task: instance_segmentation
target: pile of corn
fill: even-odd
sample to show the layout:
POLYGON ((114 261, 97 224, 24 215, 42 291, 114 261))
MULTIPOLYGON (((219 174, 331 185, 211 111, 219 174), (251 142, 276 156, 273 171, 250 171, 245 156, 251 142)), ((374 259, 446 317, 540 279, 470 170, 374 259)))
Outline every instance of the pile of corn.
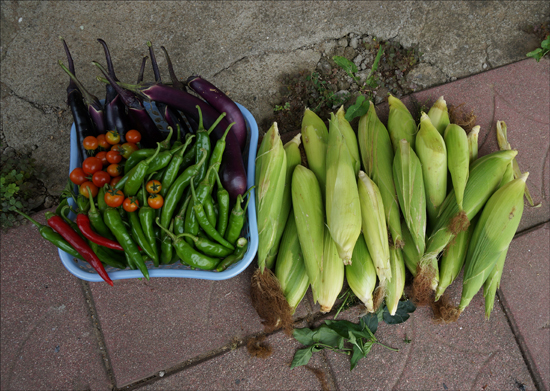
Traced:
POLYGON ((345 280, 369 311, 373 311, 382 297, 393 316, 404 293, 406 268, 436 301, 464 268, 463 288, 458 313, 462 312, 482 286, 486 302, 486 318, 490 315, 502 272, 507 250, 521 219, 527 174, 521 174, 514 158, 518 154, 507 145, 505 123, 498 122, 501 150, 479 158, 477 141, 479 125, 468 133, 460 125, 450 123, 446 102, 441 96, 417 124, 401 100, 390 95, 388 100, 390 108, 387 127, 379 120, 372 101, 367 113, 361 117, 356 131, 346 119, 343 107, 330 116, 328 130, 322 119, 306 108, 301 132, 284 146, 275 122, 261 142, 256 161, 256 199, 259 237, 258 261, 261 272, 266 268, 273 269, 290 306, 294 311, 311 285, 314 300, 319 303, 322 312, 331 311, 345 280), (307 167, 301 164, 300 143, 307 157, 307 167))

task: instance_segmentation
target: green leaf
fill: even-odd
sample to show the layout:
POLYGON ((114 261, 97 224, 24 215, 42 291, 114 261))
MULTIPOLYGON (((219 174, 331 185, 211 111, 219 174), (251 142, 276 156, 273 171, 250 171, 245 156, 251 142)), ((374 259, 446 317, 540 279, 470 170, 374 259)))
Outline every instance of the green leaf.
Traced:
POLYGON ((383 316, 384 321, 388 324, 397 324, 405 322, 410 316, 410 314, 416 310, 416 306, 409 300, 405 301, 399 301, 398 307, 394 316, 391 316, 385 305, 383 316))
POLYGON ((352 356, 350 360, 350 371, 352 371, 355 367, 360 359, 365 357, 364 353, 363 352, 358 346, 354 345, 353 348, 353 352, 352 356))
POLYGON ((369 101, 366 101, 364 94, 357 97, 357 98, 354 104, 348 108, 345 115, 345 119, 350 123, 354 118, 363 116, 368 113, 369 107, 369 101))
POLYGON ((358 70, 356 65, 351 61, 344 57, 340 56, 333 56, 333 61, 343 69, 350 77, 355 78, 355 74, 358 70))
POLYGON ((310 347, 297 350, 295 354, 290 368, 292 369, 299 366, 307 365, 312 356, 314 346, 310 346, 310 347))
POLYGON ((330 328, 327 324, 323 324, 315 331, 312 337, 314 342, 318 342, 327 345, 335 347, 339 347, 341 343, 342 337, 346 338, 347 334, 344 336, 341 335, 334 330, 330 328))
POLYGON ((299 329, 294 329, 293 331, 293 335, 296 340, 302 344, 306 346, 312 345, 314 341, 313 338, 314 331, 308 328, 303 328, 299 329))
POLYGON ((344 320, 336 320, 338 321, 330 320, 326 320, 325 323, 330 329, 337 333, 344 338, 348 338, 349 334, 349 331, 354 331, 359 332, 363 331, 361 325, 357 324, 344 320))
POLYGON ((546 39, 541 42, 541 46, 542 48, 550 50, 550 34, 546 39))
POLYGON ((374 335, 377 330, 378 325, 379 321, 378 316, 376 313, 369 313, 361 318, 361 320, 364 324, 365 326, 369 328, 370 332, 371 331, 374 335))

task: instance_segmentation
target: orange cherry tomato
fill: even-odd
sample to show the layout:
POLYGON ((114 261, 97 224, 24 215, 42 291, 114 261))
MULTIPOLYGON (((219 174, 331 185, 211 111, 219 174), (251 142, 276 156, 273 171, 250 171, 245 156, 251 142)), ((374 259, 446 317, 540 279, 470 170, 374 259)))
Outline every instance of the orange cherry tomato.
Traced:
POLYGON ((148 193, 155 194, 159 193, 162 187, 160 181, 156 180, 153 179, 153 180, 148 181, 146 185, 146 190, 148 193))
POLYGON ((111 179, 111 178, 110 174, 105 171, 98 171, 93 174, 92 178, 92 182, 99 188, 103 187, 105 184, 110 183, 111 179))
POLYGON ((106 191, 104 200, 107 205, 114 208, 121 206, 123 204, 125 197, 122 191, 123 190, 117 190, 113 188, 106 191))
POLYGON ((118 151, 111 150, 106 153, 106 158, 109 163, 113 164, 117 164, 121 162, 122 160, 122 156, 120 152, 118 151))
POLYGON ((101 134, 96 137, 100 150, 109 150, 111 146, 107 141, 104 134, 101 134))
POLYGON ((111 151, 115 151, 120 152, 121 146, 121 144, 115 144, 111 146, 111 151))
POLYGON ((164 201, 163 197, 159 194, 154 193, 150 194, 147 201, 149 206, 154 209, 158 209, 162 207, 164 202, 164 201))
POLYGON ((127 142, 136 144, 141 140, 141 136, 140 132, 134 129, 127 131, 125 135, 126 139, 127 142))
POLYGON ((98 171, 102 170, 103 166, 102 162, 99 158, 95 157, 89 157, 84 160, 82 164, 82 168, 85 173, 89 175, 91 175, 98 171))
POLYGON ((121 165, 114 163, 112 164, 110 164, 106 169, 107 172, 111 177, 115 177, 119 176, 123 174, 123 168, 121 165))
POLYGON ((83 141, 83 145, 86 150, 91 151, 96 150, 98 147, 98 142, 96 138, 97 137, 91 136, 86 136, 83 141))
POLYGON ((98 192, 98 188, 94 183, 90 181, 86 181, 79 186, 79 193, 84 196, 84 197, 89 198, 88 193, 88 188, 90 189, 92 197, 96 197, 98 192))
POLYGON ((78 168, 73 169, 70 174, 70 180, 76 185, 80 185, 85 182, 87 181, 86 173, 85 173, 81 167, 76 167, 78 168))
POLYGON ((105 151, 101 151, 97 153, 96 153, 95 157, 99 158, 102 162, 104 167, 108 165, 109 163, 106 157, 106 153, 105 151))
POLYGON ((112 145, 118 144, 120 141, 120 134, 115 130, 110 130, 105 134, 105 138, 108 143, 112 145))
POLYGON ((134 212, 138 209, 139 205, 139 203, 136 197, 128 197, 124 200, 123 205, 123 209, 128 212, 134 212))

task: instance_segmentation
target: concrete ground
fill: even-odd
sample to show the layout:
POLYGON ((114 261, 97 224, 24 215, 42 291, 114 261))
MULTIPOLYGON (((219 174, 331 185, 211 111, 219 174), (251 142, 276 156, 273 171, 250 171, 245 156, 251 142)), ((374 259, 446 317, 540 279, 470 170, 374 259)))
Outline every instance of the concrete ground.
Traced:
MULTIPOLYGON (((42 179, 46 195, 57 196, 65 184, 69 165, 69 128, 72 121, 65 100, 66 77, 55 62, 65 59, 58 36, 63 36, 71 47, 79 78, 97 96, 105 94, 89 62, 104 59, 97 37, 108 41, 120 80, 135 80, 146 40, 166 46, 182 79, 195 72, 213 81, 252 112, 260 124, 269 118, 280 96, 281 75, 301 69, 315 69, 335 46, 349 47, 355 38, 367 35, 400 42, 405 48, 416 47, 424 56, 409 76, 417 91, 403 101, 431 103, 441 95, 452 105, 464 104, 475 111, 480 129, 480 154, 496 151, 495 121, 506 121, 510 145, 519 151, 517 159, 522 171, 530 171, 528 186, 539 208, 526 207, 518 233, 510 247, 492 319, 485 321, 482 294, 477 296, 456 324, 434 325, 430 308, 418 308, 407 322, 398 326, 381 325, 376 335, 381 342, 400 350, 396 353, 377 347, 350 373, 348 357, 326 352, 315 354, 307 367, 288 369, 299 343, 280 331, 267 336, 274 353, 267 359, 251 357, 246 350, 247 339, 262 333, 263 327, 250 303, 249 288, 253 265, 234 279, 218 282, 198 280, 159 278, 149 281, 117 280, 114 287, 78 280, 62 266, 55 248, 44 241, 34 226, 24 225, 1 233, 1 305, 0 390, 70 389, 403 389, 550 390, 550 316, 549 293, 550 213, 548 198, 550 191, 550 61, 522 60, 541 42, 528 32, 531 26, 548 22, 550 7, 547 2, 125 2, 2 1, 1 6, 1 136, 4 147, 31 154, 48 171, 42 179)), ((320 315, 309 294, 296 311, 296 325, 301 328, 320 315)), ((451 298, 457 302, 461 287, 459 280, 451 286, 451 298)), ((356 320, 357 306, 340 317, 356 320)), ((45 210, 33 216, 43 223, 45 210)), ((165 69, 164 57, 158 54, 162 73, 165 69)), ((386 109, 383 103, 377 107, 382 118, 386 109)))

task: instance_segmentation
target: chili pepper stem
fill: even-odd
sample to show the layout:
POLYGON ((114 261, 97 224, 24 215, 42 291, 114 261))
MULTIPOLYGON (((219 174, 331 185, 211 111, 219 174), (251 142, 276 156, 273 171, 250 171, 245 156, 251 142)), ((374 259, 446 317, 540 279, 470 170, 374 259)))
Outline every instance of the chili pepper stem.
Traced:
MULTIPOLYGON (((208 135, 212 134, 211 133, 219 123, 226 115, 226 112, 223 112, 216 120, 212 125, 207 131, 208 135)), ((197 108, 199 107, 198 105, 197 108)))
POLYGON ((14 209, 14 211, 20 214, 24 217, 30 221, 36 226, 39 228, 43 227, 41 226, 43 225, 39 223, 26 214, 22 212, 17 209, 14 209))
POLYGON ((159 144, 162 144, 164 148, 169 148, 171 138, 173 134, 173 128, 170 126, 167 127, 167 128, 169 131, 169 133, 165 140, 161 143, 159 144))
POLYGON ((155 221, 156 221, 157 225, 175 242, 177 239, 177 237, 171 232, 160 224, 160 220, 158 216, 155 221))

